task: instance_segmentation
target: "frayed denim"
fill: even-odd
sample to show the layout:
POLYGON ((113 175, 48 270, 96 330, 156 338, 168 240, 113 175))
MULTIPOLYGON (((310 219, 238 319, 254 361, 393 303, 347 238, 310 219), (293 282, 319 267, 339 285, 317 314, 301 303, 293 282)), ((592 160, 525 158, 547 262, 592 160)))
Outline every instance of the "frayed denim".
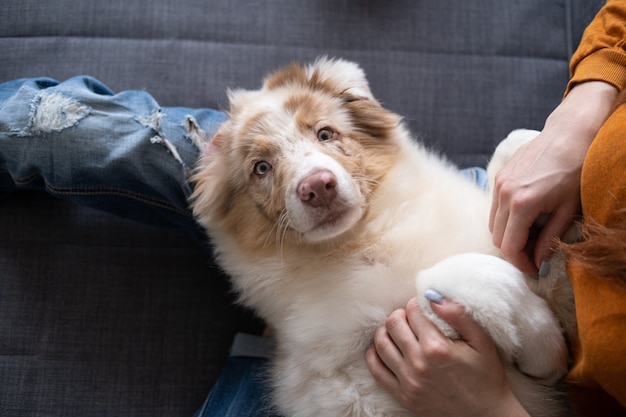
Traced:
POLYGON ((193 109, 174 107, 161 108, 151 95, 143 91, 127 91, 116 94, 100 82, 90 77, 78 76, 61 83, 50 78, 22 79, 0 84, 0 195, 4 195, 15 189, 42 189, 53 195, 146 223, 179 227, 190 233, 196 239, 206 242, 206 237, 194 220, 187 202, 192 187, 187 179, 199 152, 191 139, 191 133, 201 132, 210 138, 226 118, 224 113, 208 109, 193 109))

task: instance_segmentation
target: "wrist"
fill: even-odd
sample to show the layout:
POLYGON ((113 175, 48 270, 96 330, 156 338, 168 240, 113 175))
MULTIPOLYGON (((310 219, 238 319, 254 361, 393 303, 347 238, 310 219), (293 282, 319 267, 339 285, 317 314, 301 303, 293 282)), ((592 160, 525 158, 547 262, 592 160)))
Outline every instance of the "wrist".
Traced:
POLYGON ((553 131, 555 137, 560 137, 568 141, 575 140, 589 145, 602 125, 611 113, 618 91, 615 87, 610 84, 600 81, 590 81, 575 85, 561 103, 550 115, 546 121, 544 130, 553 131))

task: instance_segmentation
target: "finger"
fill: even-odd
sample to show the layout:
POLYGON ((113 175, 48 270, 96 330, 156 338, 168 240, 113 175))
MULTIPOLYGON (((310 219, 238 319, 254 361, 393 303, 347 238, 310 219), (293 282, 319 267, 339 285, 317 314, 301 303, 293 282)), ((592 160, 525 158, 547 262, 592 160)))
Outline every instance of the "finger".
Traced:
POLYGON ((399 373, 401 369, 403 361, 403 355, 389 333, 385 325, 378 327, 375 331, 373 345, 379 359, 389 371, 395 374, 399 373))
MULTIPOLYGON (((537 267, 534 261, 529 254, 534 252, 535 240, 524 240, 524 245, 521 249, 517 249, 517 244, 514 245, 514 249, 511 249, 511 246, 504 242, 501 249, 507 261, 511 263, 523 272, 532 275, 537 274, 537 267)), ((521 233, 526 236, 526 233, 521 233)), ((525 236, 524 239, 528 239, 525 236)))
MULTIPOLYGON (((501 239, 503 230, 506 225, 509 214, 509 205, 511 198, 511 192, 516 188, 511 184, 514 183, 510 180, 518 178, 514 173, 517 162, 526 153, 527 144, 519 148, 512 157, 496 174, 494 178, 493 191, 490 214, 489 221, 489 227, 492 234, 496 235, 501 239), (500 229, 500 233, 493 233, 499 224, 500 229)), ((500 247, 500 242, 496 246, 500 247)))
POLYGON ((503 173, 506 168, 504 168, 496 174, 491 207, 489 221, 489 227, 493 237, 494 243, 497 247, 501 247, 502 239, 509 215, 508 204, 504 199, 508 196, 502 192, 502 185, 504 180, 502 179, 503 173))
POLYGON ((418 345, 418 339, 416 334, 410 325, 407 319, 407 312, 403 309, 399 309, 390 314, 385 322, 385 328, 389 336, 403 357, 409 357, 415 353, 418 345))
POLYGON ((501 248, 503 244, 504 236, 509 218, 509 211, 502 205, 500 205, 494 215, 493 226, 491 227, 492 239, 493 242, 496 247, 501 248))
POLYGON ((533 275, 538 275, 538 268, 535 263, 533 257, 528 254, 533 252, 534 248, 533 249, 534 242, 528 241, 529 245, 525 246, 524 250, 516 253, 505 256, 507 260, 520 270, 526 274, 533 275))
POLYGON ((555 239, 562 238, 570 227, 574 224, 576 211, 566 207, 562 207, 551 215, 549 219, 542 229, 537 239, 533 253, 534 262, 537 268, 540 268, 542 262, 547 261, 551 258, 554 250, 555 243, 555 239))
POLYGON ((519 214, 511 213, 509 217, 508 222, 504 231, 502 241, 500 248, 505 258, 519 269, 526 273, 533 274, 537 274, 537 268, 534 262, 529 255, 527 244, 528 244, 530 231, 537 216, 534 212, 529 212, 524 214, 519 214))
POLYGON ((494 187, 492 197, 490 212, 489 217, 489 230, 493 235, 495 225, 495 221, 498 210, 500 206, 499 201, 499 187, 497 183, 493 185, 494 187))
POLYGON ((374 345, 372 345, 366 350, 365 361, 370 372, 377 383, 387 391, 394 391, 398 389, 399 385, 398 379, 395 375, 386 365, 379 355, 374 345))
POLYGON ((438 338, 444 338, 444 336, 436 325, 429 319, 425 316, 417 299, 414 297, 408 301, 406 308, 407 320, 411 329, 416 335, 417 340, 427 341, 432 341, 438 338))
POLYGON ((462 305, 449 301, 444 298, 441 303, 431 303, 433 311, 443 320, 456 330, 462 340, 476 351, 482 351, 494 349, 493 343, 490 337, 478 323, 467 313, 462 305))

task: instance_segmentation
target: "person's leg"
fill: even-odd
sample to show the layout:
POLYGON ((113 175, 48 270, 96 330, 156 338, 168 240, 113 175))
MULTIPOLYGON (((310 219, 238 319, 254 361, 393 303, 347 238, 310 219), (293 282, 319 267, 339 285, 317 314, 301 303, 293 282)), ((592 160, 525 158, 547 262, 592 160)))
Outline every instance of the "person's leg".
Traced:
POLYGON ((626 207, 626 104, 623 104, 611 115, 601 129, 591 145, 584 163, 581 178, 581 200, 583 212, 586 219, 591 219, 605 226, 610 227, 623 221, 624 217, 622 212, 626 207))
POLYGON ((244 334, 237 334, 230 355, 218 379, 201 408, 195 413, 194 417, 278 417, 270 405, 269 397, 270 393, 270 382, 267 374, 269 362, 274 351, 274 340, 270 337, 255 336, 244 334))
POLYGON ((224 113, 208 109, 162 108, 148 93, 141 91, 126 91, 116 94, 97 80, 80 75, 61 83, 49 78, 23 79, 0 84, 0 195, 4 195, 15 189, 43 189, 53 195, 147 223, 180 227, 199 239, 204 239, 190 212, 187 199, 191 191, 188 175, 199 152, 190 136, 201 129, 209 138, 226 118, 224 113))
POLYGON ((581 181, 581 199, 585 228, 590 227, 582 243, 572 246, 568 269, 576 300, 577 337, 573 342, 575 364, 567 378, 572 387, 572 399, 583 415, 596 415, 611 416, 624 415, 626 404, 626 370, 624 342, 626 335, 626 261, 624 251, 626 231, 626 143, 624 139, 626 130, 626 105, 622 105, 608 119, 595 138, 584 162, 581 181))

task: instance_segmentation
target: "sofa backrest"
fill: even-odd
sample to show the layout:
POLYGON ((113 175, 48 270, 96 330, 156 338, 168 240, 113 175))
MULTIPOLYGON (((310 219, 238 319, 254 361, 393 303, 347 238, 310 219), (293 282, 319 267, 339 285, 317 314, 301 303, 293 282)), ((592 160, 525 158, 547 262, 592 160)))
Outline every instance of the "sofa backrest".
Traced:
POLYGON ((320 55, 350 59, 360 63, 368 75, 374 94, 388 107, 404 116, 414 134, 461 166, 484 165, 495 144, 512 129, 522 127, 541 129, 546 116, 560 102, 568 77, 568 60, 584 29, 603 2, 598 0, 397 0, 390 1, 362 0, 253 1, 245 0, 118 0, 96 1, 68 0, 7 0, 0 7, 0 82, 27 76, 48 76, 62 80, 80 73, 94 76, 115 90, 146 89, 164 106, 226 108, 225 90, 230 87, 258 87, 265 73, 293 61, 309 61, 320 55))

